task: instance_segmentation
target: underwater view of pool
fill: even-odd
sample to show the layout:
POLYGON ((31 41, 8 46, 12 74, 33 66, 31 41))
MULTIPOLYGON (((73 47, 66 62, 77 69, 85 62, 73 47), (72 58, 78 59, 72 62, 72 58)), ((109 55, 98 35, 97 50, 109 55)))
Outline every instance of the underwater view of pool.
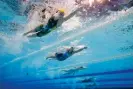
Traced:
MULTIPOLYGON (((133 88, 133 6, 133 0, 0 0, 0 89, 122 89, 133 88), (52 27, 52 30, 45 35, 40 37, 36 34, 40 32, 45 34, 44 30, 48 28, 45 26, 51 17, 52 16, 58 14, 56 13, 62 14, 62 12, 67 18, 71 13, 75 14, 61 25, 56 24, 62 21, 56 20, 50 20, 56 22, 50 22, 54 25, 55 23, 57 28, 52 27), (34 29, 40 25, 40 29, 43 23, 42 31, 33 31, 35 37, 31 37, 23 34, 34 29), (78 12, 72 13, 79 8, 81 9, 78 12), (47 58, 50 56, 52 58, 47 58)), ((32 35, 32 32, 29 34, 32 35)))

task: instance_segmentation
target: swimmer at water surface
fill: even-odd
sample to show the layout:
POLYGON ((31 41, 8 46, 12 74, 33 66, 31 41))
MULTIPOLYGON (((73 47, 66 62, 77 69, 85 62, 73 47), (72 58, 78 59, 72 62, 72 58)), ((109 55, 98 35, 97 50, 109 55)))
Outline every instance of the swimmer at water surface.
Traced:
POLYGON ((46 25, 46 26, 43 24, 37 27, 33 30, 27 32, 23 34, 24 36, 31 37, 41 37, 46 35, 57 28, 58 27, 59 27, 66 21, 73 17, 76 13, 82 9, 82 7, 79 7, 67 16, 65 18, 64 14, 65 16, 65 10, 64 9, 60 9, 56 12, 58 13, 56 13, 50 17, 46 25))

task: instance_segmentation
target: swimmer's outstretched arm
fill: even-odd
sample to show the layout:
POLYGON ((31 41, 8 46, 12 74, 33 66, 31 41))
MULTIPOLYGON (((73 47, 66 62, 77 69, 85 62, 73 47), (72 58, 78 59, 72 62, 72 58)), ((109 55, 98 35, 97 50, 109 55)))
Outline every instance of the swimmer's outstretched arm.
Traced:
POLYGON ((64 21, 66 21, 74 16, 77 12, 81 10, 82 7, 80 7, 78 8, 67 16, 65 18, 64 16, 64 21))
POLYGON ((57 57, 55 55, 51 55, 45 58, 48 59, 53 59, 57 57))
POLYGON ((79 49, 74 51, 73 53, 77 53, 85 49, 87 49, 86 45, 85 47, 79 49))

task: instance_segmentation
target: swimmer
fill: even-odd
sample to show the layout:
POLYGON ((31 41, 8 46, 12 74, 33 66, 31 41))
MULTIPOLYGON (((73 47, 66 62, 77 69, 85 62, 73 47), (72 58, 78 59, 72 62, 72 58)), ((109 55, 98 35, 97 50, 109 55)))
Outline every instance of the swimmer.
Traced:
POLYGON ((85 46, 81 46, 83 47, 73 47, 67 48, 66 47, 65 52, 57 52, 52 55, 47 57, 46 59, 56 60, 60 61, 64 61, 65 60, 71 56, 82 51, 83 50, 88 48, 85 46), (77 50, 75 49, 78 48, 77 50))
POLYGON ((76 68, 62 70, 63 72, 64 70, 65 74, 73 74, 73 75, 77 72, 86 68, 87 67, 81 66, 79 67, 74 67, 76 68))
POLYGON ((88 78, 85 78, 79 82, 84 83, 95 82, 96 78, 92 77, 88 78))
POLYGON ((82 9, 82 7, 78 7, 77 9, 68 15, 69 16, 64 17, 65 13, 66 12, 62 9, 60 9, 53 15, 51 17, 48 21, 46 25, 47 26, 43 25, 43 24, 37 27, 33 30, 27 32, 23 34, 24 36, 31 37, 41 37, 46 35, 57 28, 58 27, 59 27, 66 21, 73 17, 76 13, 82 9))

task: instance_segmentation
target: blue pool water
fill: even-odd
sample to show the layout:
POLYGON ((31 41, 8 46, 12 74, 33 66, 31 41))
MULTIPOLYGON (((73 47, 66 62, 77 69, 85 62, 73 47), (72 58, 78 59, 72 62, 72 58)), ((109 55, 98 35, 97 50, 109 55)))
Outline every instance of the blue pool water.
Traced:
POLYGON ((93 21, 87 22, 88 21, 82 22, 84 21, 75 22, 75 20, 69 20, 73 22, 71 23, 68 22, 59 29, 59 31, 55 31, 51 33, 47 36, 40 38, 34 38, 28 39, 22 35, 27 29, 27 24, 32 24, 31 27, 36 24, 36 21, 28 22, 26 15, 21 15, 6 2, 6 0, 2 0, 4 1, 0 1, 0 59, 0 89, 86 89, 93 88, 93 89, 97 88, 101 89, 106 88, 133 88, 133 28, 133 8, 130 8, 125 11, 125 10, 113 12, 108 16, 98 19, 98 18, 93 21), (62 46, 67 46, 70 45, 85 45, 89 48, 71 57, 64 61, 46 60, 46 56, 53 52, 57 49, 62 46), (66 74, 65 75, 63 69, 71 69, 79 66, 85 66, 85 69, 66 74), (82 81, 85 79, 90 79, 86 82, 82 81), (65 29, 62 31, 60 30, 65 29), (75 28, 72 27, 75 26, 75 28))

